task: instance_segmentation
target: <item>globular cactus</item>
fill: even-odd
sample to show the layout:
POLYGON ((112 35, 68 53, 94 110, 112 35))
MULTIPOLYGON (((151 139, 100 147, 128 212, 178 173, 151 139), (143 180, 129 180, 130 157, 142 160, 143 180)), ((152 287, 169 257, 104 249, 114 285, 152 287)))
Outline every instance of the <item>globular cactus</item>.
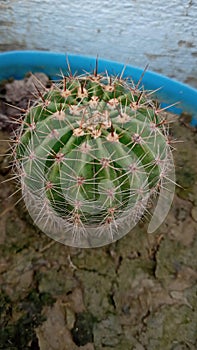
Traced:
POLYGON ((172 162, 171 152, 165 118, 161 114, 158 106, 151 98, 151 92, 146 92, 127 80, 106 74, 98 74, 96 68, 93 73, 76 76, 69 74, 41 93, 38 88, 38 98, 34 105, 28 109, 24 117, 14 150, 16 166, 20 176, 23 196, 27 207, 34 221, 39 228, 51 237, 65 244, 81 247, 89 247, 100 246, 116 240, 127 233, 139 220, 146 211, 151 198, 158 194, 168 177, 172 162))

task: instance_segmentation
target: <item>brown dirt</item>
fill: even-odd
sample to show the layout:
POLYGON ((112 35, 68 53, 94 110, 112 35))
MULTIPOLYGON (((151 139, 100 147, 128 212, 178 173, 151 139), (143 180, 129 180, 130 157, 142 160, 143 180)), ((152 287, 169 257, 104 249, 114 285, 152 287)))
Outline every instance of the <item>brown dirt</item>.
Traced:
MULTIPOLYGON (((20 197, 20 192, 12 196, 16 189, 14 181, 1 183, 0 198, 0 349, 81 350, 175 350, 197 349, 197 317, 197 260, 196 256, 197 242, 197 133, 186 124, 175 117, 171 129, 172 137, 180 142, 174 144, 176 149, 175 156, 177 187, 172 207, 167 218, 160 228, 154 234, 146 234, 147 223, 142 221, 127 236, 112 244, 98 249, 79 249, 67 247, 51 240, 34 226, 21 200, 15 205, 20 197)), ((0 113, 1 139, 0 182, 9 179, 11 175, 8 165, 10 159, 6 154, 9 148, 7 140, 14 125, 11 118, 19 117, 19 110, 12 108, 5 103, 13 104, 21 108, 26 108, 27 102, 32 97, 33 88, 30 76, 23 82, 14 82, 1 85, 0 113)), ((49 84, 45 76, 39 76, 44 84, 49 84)))

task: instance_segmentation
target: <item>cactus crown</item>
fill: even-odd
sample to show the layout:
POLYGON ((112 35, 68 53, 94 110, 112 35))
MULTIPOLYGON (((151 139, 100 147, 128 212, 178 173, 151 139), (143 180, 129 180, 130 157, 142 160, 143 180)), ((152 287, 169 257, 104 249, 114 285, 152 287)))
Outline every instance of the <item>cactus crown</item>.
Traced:
POLYGON ((139 88, 130 82, 118 77, 114 77, 107 74, 98 74, 96 69, 92 74, 77 76, 70 74, 57 83, 53 83, 51 87, 42 93, 38 90, 38 99, 27 111, 16 143, 15 154, 16 163, 21 179, 22 190, 26 205, 33 219, 38 226, 51 237, 63 243, 75 246, 87 247, 104 245, 118 239, 129 231, 137 222, 145 212, 149 199, 158 192, 163 180, 167 175, 169 167, 169 155, 170 149, 165 121, 160 114, 157 104, 151 100, 151 93, 139 88))

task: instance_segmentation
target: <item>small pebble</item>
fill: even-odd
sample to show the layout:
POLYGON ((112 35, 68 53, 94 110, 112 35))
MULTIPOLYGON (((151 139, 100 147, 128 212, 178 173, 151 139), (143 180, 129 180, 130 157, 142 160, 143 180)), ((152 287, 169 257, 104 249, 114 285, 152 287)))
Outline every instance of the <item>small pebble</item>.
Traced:
POLYGON ((191 211, 191 215, 193 219, 193 220, 197 222, 197 206, 194 206, 191 211))
POLYGON ((66 321, 68 329, 70 329, 71 330, 74 326, 75 321, 76 321, 75 317, 75 313, 69 308, 66 308, 66 321))

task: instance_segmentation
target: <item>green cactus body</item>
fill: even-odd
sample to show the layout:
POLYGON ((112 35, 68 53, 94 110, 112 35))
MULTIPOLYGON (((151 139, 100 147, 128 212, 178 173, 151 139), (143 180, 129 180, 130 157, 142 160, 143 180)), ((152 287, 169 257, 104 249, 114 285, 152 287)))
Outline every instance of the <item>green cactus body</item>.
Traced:
POLYGON ((164 120, 160 115, 155 103, 150 99, 150 94, 140 90, 122 79, 94 73, 76 77, 71 76, 65 77, 40 96, 35 104, 27 111, 15 150, 16 161, 21 177, 22 190, 27 207, 36 224, 51 237, 63 243, 75 246, 87 247, 104 245, 118 239, 129 231, 146 211, 147 204, 151 197, 158 193, 161 183, 168 173, 170 148, 164 120))

